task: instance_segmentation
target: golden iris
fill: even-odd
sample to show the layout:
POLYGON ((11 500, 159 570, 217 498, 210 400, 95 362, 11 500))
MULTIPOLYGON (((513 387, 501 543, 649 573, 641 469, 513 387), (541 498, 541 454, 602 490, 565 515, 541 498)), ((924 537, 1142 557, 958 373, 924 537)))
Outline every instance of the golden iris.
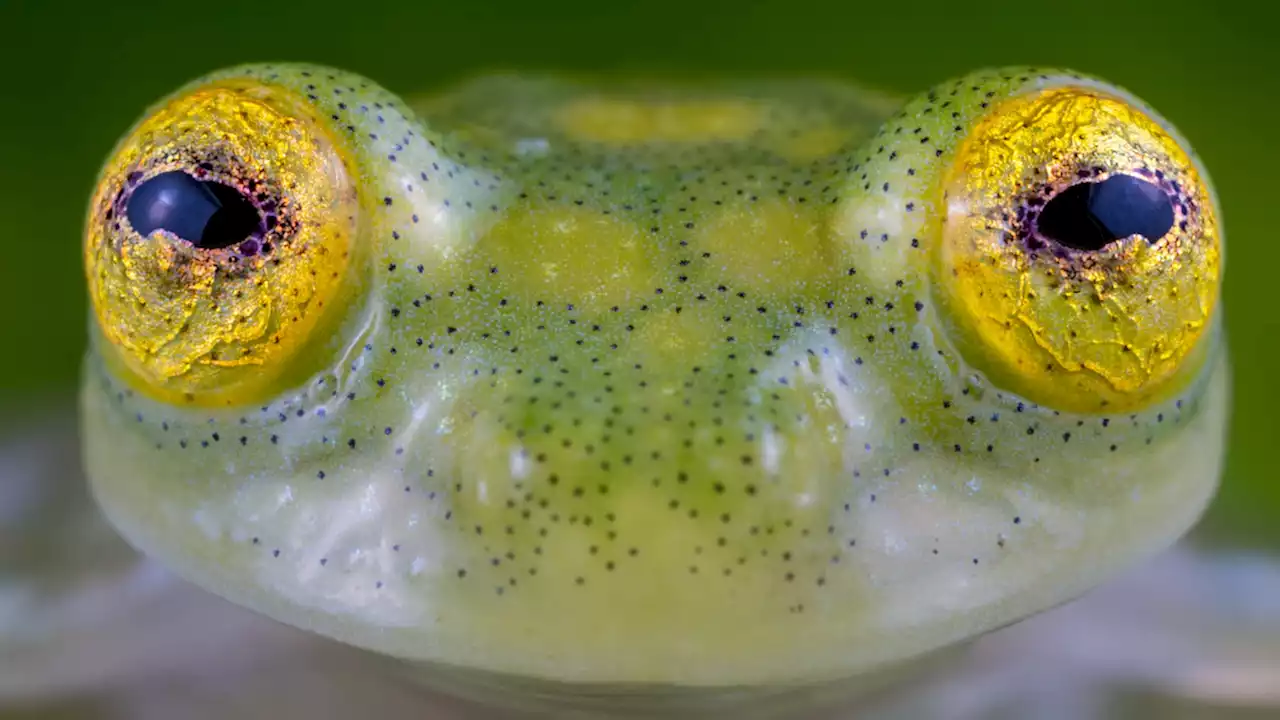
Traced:
POLYGON ((287 361, 299 351, 340 295, 350 261, 358 200, 345 165, 343 152, 307 103, 286 89, 242 78, 202 85, 178 94, 143 119, 121 143, 103 171, 90 208, 84 250, 89 291, 101 334, 107 340, 104 356, 132 385, 158 399, 205 405, 254 402, 291 367, 287 361))
POLYGON ((1009 99, 995 105, 963 141, 942 184, 943 219, 935 273, 936 285, 962 354, 1000 385, 1035 402, 1065 411, 1110 412, 1138 408, 1175 392, 1191 375, 1206 343, 1198 342, 1209 328, 1219 293, 1222 253, 1214 200, 1192 158, 1158 120, 1120 98, 1088 87, 1059 87, 1009 99))

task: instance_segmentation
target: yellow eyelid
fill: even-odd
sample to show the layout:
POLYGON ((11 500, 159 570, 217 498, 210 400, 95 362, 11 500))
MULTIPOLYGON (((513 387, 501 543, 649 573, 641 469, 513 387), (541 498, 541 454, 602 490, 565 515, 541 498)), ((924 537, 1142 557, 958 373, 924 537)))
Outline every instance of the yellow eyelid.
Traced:
POLYGON ((965 137, 940 188, 948 213, 940 219, 934 282, 963 355, 1000 385, 1037 403, 1072 412, 1111 412, 1135 409, 1168 396, 1187 384, 1200 364, 1219 293, 1222 253, 1215 200, 1193 158, 1162 123, 1120 97, 1092 88, 1064 85, 996 102, 965 137), (1096 182, 1124 173, 1164 189, 1174 210, 1174 223, 1162 237, 1152 240, 1137 234, 1089 249, 1061 247, 1036 234, 1035 217, 1053 196, 1079 182, 1096 182))
POLYGON ((86 224, 84 254, 89 293, 108 362, 139 391, 163 401, 205 406, 254 403, 294 369, 293 361, 348 290, 359 197, 346 169, 349 151, 314 114, 310 105, 290 90, 244 77, 211 82, 176 94, 138 123, 103 169, 86 224), (201 182, 229 186, 254 203, 259 219, 259 231, 230 246, 205 247, 160 228, 144 236, 132 228, 127 210, 132 193, 156 176, 179 171, 201 182))

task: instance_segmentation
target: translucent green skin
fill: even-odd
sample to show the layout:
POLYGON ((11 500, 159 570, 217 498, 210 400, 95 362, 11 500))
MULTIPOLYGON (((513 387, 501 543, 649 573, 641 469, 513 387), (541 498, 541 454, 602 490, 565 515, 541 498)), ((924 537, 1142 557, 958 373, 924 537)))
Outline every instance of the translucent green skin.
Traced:
POLYGON ((1038 87, 1100 82, 1064 72, 1019 69, 971 74, 899 106, 846 85, 802 82, 704 86, 592 86, 635 99, 754 97, 768 107, 765 124, 748 137, 718 142, 661 141, 625 146, 573 141, 549 118, 589 87, 558 79, 489 78, 411 108, 362 78, 314 66, 253 66, 217 76, 253 75, 312 96, 347 148, 361 188, 359 298, 305 360, 323 369, 315 377, 256 406, 213 411, 163 405, 127 390, 90 350, 82 394, 85 463, 101 506, 127 539, 199 585, 280 620, 388 655, 559 681, 715 686, 815 681, 863 675, 979 634, 1070 599, 1187 530, 1214 492, 1223 448, 1229 376, 1218 322, 1205 339, 1213 348, 1199 376, 1178 397, 1129 415, 1106 417, 1058 413, 993 388, 951 348, 931 294, 940 180, 957 145, 991 103, 1038 87), (778 149, 816 126, 839 129, 837 150, 806 159, 778 149))

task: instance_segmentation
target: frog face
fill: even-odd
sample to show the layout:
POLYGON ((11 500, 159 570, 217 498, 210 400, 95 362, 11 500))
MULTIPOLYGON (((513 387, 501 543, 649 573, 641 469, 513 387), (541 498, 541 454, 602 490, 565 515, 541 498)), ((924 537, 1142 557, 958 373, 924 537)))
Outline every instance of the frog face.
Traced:
POLYGON ((411 107, 363 78, 325 68, 275 65, 234 68, 195 82, 154 107, 114 150, 90 205, 84 249, 93 313, 82 397, 85 460, 98 501, 128 540, 213 592, 291 624, 396 657, 559 681, 726 685, 794 682, 857 675, 960 641, 1066 600, 1185 531, 1211 497, 1221 460, 1228 380, 1217 301, 1224 248, 1218 208, 1206 175, 1180 135, 1135 97, 1097 80, 1061 71, 1022 69, 973 73, 902 104, 836 83, 595 84, 548 78, 490 77, 411 107))

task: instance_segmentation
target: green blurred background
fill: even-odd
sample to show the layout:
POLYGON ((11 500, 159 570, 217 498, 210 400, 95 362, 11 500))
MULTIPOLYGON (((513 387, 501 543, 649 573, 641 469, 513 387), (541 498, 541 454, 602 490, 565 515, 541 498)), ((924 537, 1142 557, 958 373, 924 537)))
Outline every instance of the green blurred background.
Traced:
POLYGON ((249 2, 28 2, 0 0, 0 67, 7 68, 0 92, 0 379, 0 416, 19 417, 36 405, 70 393, 76 384, 86 318, 79 252, 84 207, 99 163, 138 114, 156 98, 207 70, 244 61, 299 60, 337 65, 365 74, 400 93, 417 93, 486 69, 549 69, 707 74, 813 73, 845 76, 906 94, 979 66, 1028 63, 1064 66, 1104 76, 1147 99, 1185 133, 1208 165, 1222 200, 1230 240, 1226 300, 1235 370, 1235 412, 1225 486, 1200 531, 1212 542, 1280 548, 1280 491, 1275 464, 1280 383, 1272 361, 1280 350, 1280 316, 1274 301, 1280 252, 1274 230, 1280 199, 1275 180, 1280 161, 1275 128, 1280 96, 1280 49, 1258 3, 1080 1, 983 3, 946 0, 871 3, 778 1, 698 3, 661 0, 632 4, 585 0, 574 2, 249 2))

